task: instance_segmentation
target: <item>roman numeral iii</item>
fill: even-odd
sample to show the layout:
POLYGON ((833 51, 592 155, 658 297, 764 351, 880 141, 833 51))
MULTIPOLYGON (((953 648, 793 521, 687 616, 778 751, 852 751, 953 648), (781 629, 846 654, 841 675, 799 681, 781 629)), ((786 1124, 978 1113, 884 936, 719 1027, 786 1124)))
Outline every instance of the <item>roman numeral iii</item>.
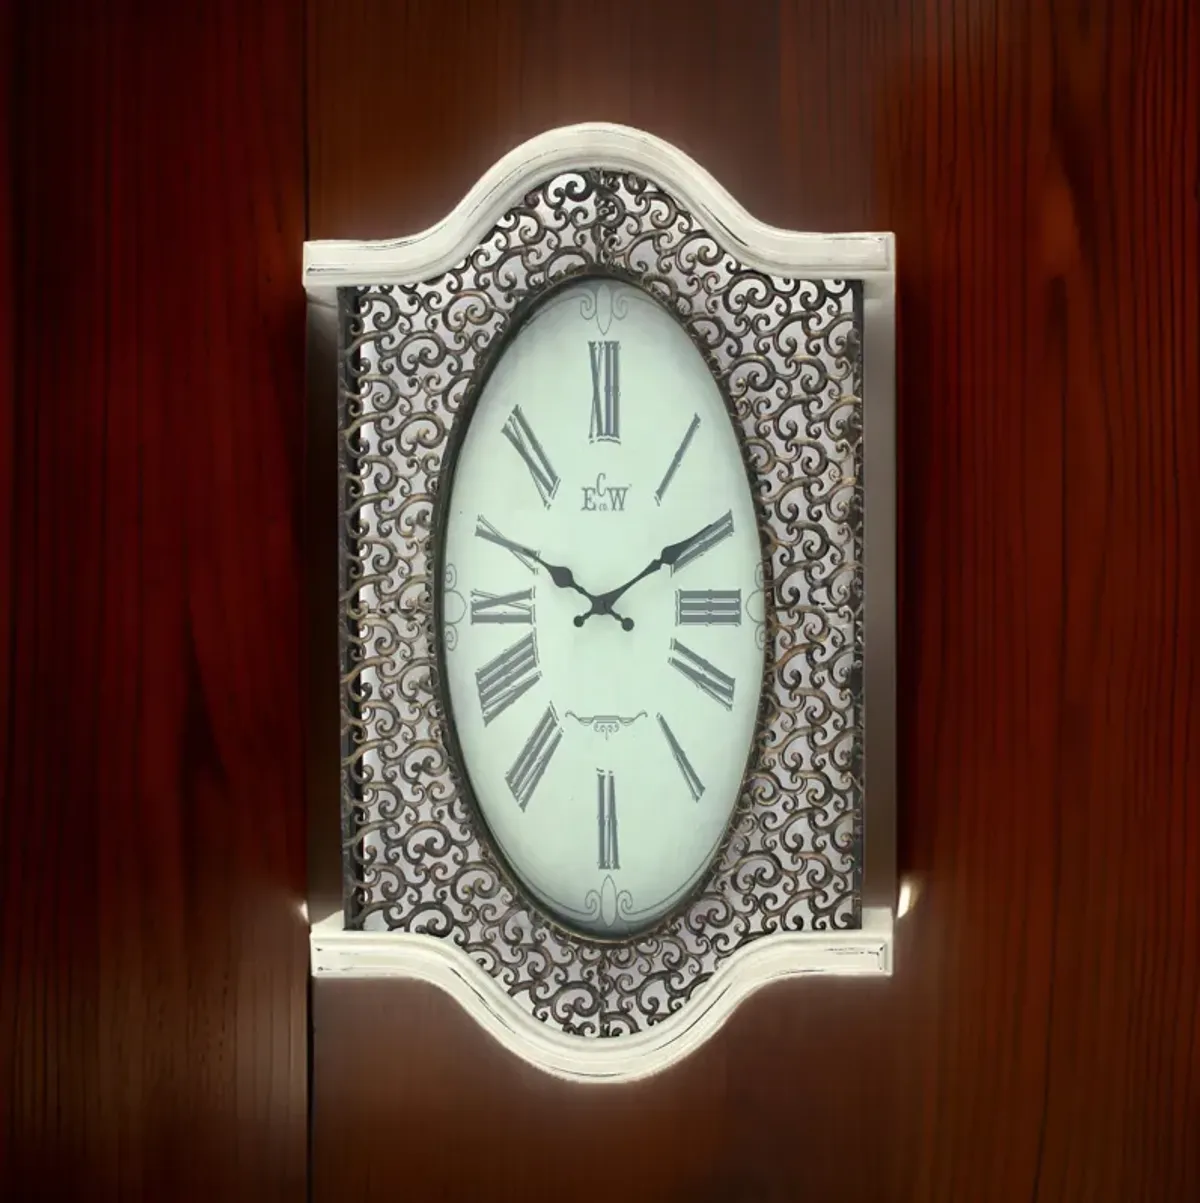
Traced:
POLYGON ((562 731, 554 708, 551 704, 545 711, 512 766, 504 778, 520 808, 523 812, 542 778, 562 736, 562 731))
POLYGON ((540 677, 535 637, 532 632, 476 671, 477 686, 484 725, 488 724, 537 683, 540 677))
POLYGON ((504 423, 503 432, 523 460, 545 506, 549 506, 557 491, 560 481, 544 450, 534 434, 518 404, 504 423))
POLYGON ((703 793, 705 787, 694 769, 661 712, 657 717, 658 724, 667 742, 672 757, 682 773, 686 785, 694 800, 699 800, 703 793))
POLYGON ((474 624, 533 624, 534 618, 533 589, 527 589, 499 595, 476 590, 472 590, 470 604, 470 621, 474 624))
POLYGON ((620 344, 615 341, 598 342, 593 340, 589 345, 593 391, 589 441, 620 441, 619 424, 619 362, 620 344))
POLYGON ((676 625, 740 625, 742 612, 741 590, 676 590, 676 625))
POLYGON ((620 869, 617 820, 615 802, 615 782, 612 772, 597 769, 598 868, 602 870, 620 869))
POLYGON ((732 709, 734 697, 735 680, 679 641, 672 638, 669 663, 708 695, 727 709, 732 709))

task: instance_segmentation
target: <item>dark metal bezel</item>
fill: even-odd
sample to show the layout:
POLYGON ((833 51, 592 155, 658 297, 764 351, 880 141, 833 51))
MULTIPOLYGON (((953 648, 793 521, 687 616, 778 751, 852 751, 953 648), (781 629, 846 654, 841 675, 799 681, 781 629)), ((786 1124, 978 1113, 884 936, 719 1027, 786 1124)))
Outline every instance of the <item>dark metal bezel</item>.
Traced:
POLYGON ((651 938, 673 925, 709 887, 723 850, 749 803, 747 788, 760 755, 764 719, 770 713, 772 672, 771 637, 776 614, 769 553, 756 488, 757 481, 724 374, 715 358, 675 312, 648 289, 637 273, 596 265, 562 275, 519 300, 482 353, 470 385, 451 426, 438 479, 429 539, 431 575, 433 579, 430 640, 434 649, 435 675, 432 684, 442 716, 442 733, 455 783, 466 801, 483 848, 516 898, 563 937, 589 945, 618 947, 651 938), (696 350, 717 387, 738 450, 755 511, 763 585, 765 634, 754 728, 735 799, 721 833, 701 866, 693 873, 680 898, 650 923, 608 938, 570 925, 524 885, 491 829, 478 799, 463 756, 446 677, 446 649, 444 636, 445 548, 451 500, 460 452, 480 400, 497 365, 525 327, 555 295, 590 280, 610 280, 630 285, 676 323, 696 350))

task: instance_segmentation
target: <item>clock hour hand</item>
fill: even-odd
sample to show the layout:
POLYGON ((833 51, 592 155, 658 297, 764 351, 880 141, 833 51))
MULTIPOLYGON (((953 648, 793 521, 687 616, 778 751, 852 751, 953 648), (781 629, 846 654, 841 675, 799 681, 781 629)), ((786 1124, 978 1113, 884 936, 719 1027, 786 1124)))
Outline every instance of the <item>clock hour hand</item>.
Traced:
POLYGON ((624 630, 631 630, 634 624, 632 620, 622 616, 612 609, 612 602, 616 600, 615 596, 597 597, 578 584, 568 568, 548 564, 534 553, 529 553, 537 562, 548 571, 555 585, 572 589, 587 597, 591 604, 589 611, 584 615, 576 615, 573 621, 576 627, 582 627, 587 617, 594 613, 606 613, 619 622, 624 630))
MULTIPOLYGON (((528 548, 521 548, 522 553, 546 570, 552 581, 557 587, 574 590, 588 599, 591 604, 590 613, 608 613, 627 630, 632 629, 632 620, 623 617, 611 609, 611 600, 601 609, 596 609, 600 600, 576 581, 571 570, 566 567, 548 563, 536 552, 528 548)), ((577 627, 583 626, 584 616, 576 616, 574 622, 577 627)))
POLYGON ((627 630, 632 629, 633 623, 612 609, 612 604, 623 589, 604 599, 598 598, 575 580, 573 573, 569 568, 549 563, 535 550, 505 537, 481 516, 477 520, 475 535, 508 550, 530 569, 537 565, 545 569, 555 587, 576 591, 589 600, 591 607, 586 615, 577 615, 574 620, 575 627, 581 627, 588 616, 594 613, 608 613, 627 630))
POLYGON ((593 594, 578 584, 569 568, 548 563, 535 552, 527 549, 527 554, 546 570, 552 581, 557 587, 569 589, 576 591, 594 603, 595 599, 593 594))
POLYGON ((544 560, 537 551, 516 542, 504 536, 493 526, 480 516, 477 522, 476 535, 511 552, 530 569, 535 563, 545 569, 556 586, 577 591, 592 601, 593 595, 577 583, 570 569, 565 567, 551 564, 544 560))

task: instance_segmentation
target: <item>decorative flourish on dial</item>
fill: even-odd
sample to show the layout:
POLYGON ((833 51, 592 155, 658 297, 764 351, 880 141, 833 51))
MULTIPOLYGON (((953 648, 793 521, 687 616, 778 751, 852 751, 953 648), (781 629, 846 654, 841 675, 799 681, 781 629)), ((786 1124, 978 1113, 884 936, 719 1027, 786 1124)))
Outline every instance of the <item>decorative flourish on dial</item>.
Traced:
POLYGON ((581 716, 570 710, 566 710, 565 717, 573 719, 580 724, 591 728, 594 733, 603 735, 606 739, 623 728, 630 726, 639 719, 647 717, 647 712, 643 711, 629 717, 610 715, 581 716))
POLYGON ((462 593, 457 590, 457 571, 453 564, 448 563, 445 567, 443 589, 443 620, 445 644, 448 650, 454 650, 458 640, 458 626, 467 613, 467 603, 462 593))
POLYGON ((593 889, 586 894, 584 900, 585 911, 590 919, 599 919, 607 927, 615 927, 619 920, 624 920, 633 913, 634 903, 632 892, 618 887, 611 873, 604 877, 599 890, 593 889))
POLYGON ((580 301, 580 315, 586 320, 594 321, 601 334, 607 336, 613 321, 622 321, 628 314, 628 300, 616 291, 607 280, 602 280, 586 291, 580 301))
POLYGON ((765 647, 766 639, 767 603, 765 592, 765 569, 761 564, 756 567, 755 574, 755 589, 747 598, 745 604, 745 611, 755 627, 757 646, 761 649, 765 647))

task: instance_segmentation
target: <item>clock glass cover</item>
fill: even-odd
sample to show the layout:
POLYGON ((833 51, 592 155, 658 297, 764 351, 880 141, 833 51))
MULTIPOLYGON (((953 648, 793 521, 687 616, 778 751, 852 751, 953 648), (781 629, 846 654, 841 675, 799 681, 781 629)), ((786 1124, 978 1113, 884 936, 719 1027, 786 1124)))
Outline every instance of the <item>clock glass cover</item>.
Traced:
POLYGON ((461 768, 495 847, 519 882, 558 923, 588 936, 618 939, 651 926, 690 896, 721 845, 739 796, 754 736, 763 682, 762 552, 745 463, 722 393, 696 347, 675 319, 642 290, 614 279, 590 278, 551 292, 503 344, 461 419, 466 424, 441 495, 441 658, 451 727, 461 768))

